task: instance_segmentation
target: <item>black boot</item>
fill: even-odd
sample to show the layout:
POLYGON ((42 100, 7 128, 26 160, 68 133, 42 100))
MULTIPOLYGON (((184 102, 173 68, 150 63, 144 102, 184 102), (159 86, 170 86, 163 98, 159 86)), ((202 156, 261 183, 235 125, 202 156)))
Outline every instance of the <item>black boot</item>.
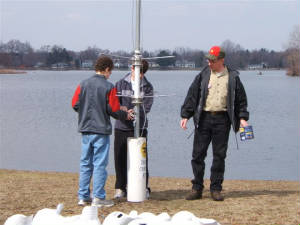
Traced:
POLYGON ((224 201, 224 197, 221 193, 220 191, 211 191, 211 196, 214 201, 224 201))
POLYGON ((192 200, 201 199, 202 197, 202 191, 200 190, 195 190, 193 188, 191 193, 190 193, 186 196, 186 200, 192 200))

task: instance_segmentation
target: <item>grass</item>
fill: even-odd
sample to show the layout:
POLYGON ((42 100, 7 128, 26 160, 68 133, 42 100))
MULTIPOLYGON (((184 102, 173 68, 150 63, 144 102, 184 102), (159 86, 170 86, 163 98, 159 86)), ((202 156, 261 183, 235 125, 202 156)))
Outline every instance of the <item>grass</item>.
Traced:
POLYGON ((0 74, 23 74, 27 72, 24 71, 16 70, 12 69, 0 69, 0 74))
MULTIPOLYGON (((202 200, 188 201, 184 199, 191 189, 191 184, 189 179, 166 178, 158 177, 150 177, 150 186, 152 190, 151 198, 141 203, 132 203, 125 201, 117 202, 115 206, 99 210, 99 217, 102 222, 104 217, 114 211, 120 211, 128 214, 131 210, 137 210, 139 213, 144 212, 151 212, 157 214, 164 212, 168 212, 171 216, 182 210, 187 210, 193 213, 200 218, 211 218, 216 220, 223 225, 254 224, 300 224, 300 187, 299 182, 293 181, 263 181, 225 180, 223 186, 225 198, 225 202, 216 202, 211 200, 209 191, 206 188, 202 200)), ((57 203, 63 203, 65 207, 63 211, 64 216, 76 215, 81 213, 82 208, 77 205, 77 197, 78 175, 73 173, 43 172, 22 171, 8 170, 0 170, 0 224, 3 224, 8 217, 15 214, 31 215, 43 208, 56 208, 57 203)), ((108 198, 112 198, 114 191, 114 186, 115 176, 109 176, 106 186, 108 198)), ((205 180, 205 186, 209 188, 209 181, 205 180)))

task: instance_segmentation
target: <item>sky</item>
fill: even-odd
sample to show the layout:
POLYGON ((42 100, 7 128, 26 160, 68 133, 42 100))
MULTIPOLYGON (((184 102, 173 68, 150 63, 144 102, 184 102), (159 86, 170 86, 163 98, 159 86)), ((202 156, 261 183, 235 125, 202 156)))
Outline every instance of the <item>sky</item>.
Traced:
MULTIPOLYGON (((207 50, 214 45, 221 45, 226 39, 249 50, 265 48, 269 50, 281 51, 285 49, 291 33, 296 25, 300 25, 300 0, 172 0, 142 0, 141 45, 143 50, 152 51, 163 49, 175 50, 180 47, 203 50, 207 50)), ((0 41, 5 43, 12 39, 16 39, 23 42, 28 41, 35 50, 44 45, 61 45, 69 50, 80 51, 95 46, 99 48, 114 51, 120 50, 129 51, 134 50, 135 30, 135 5, 133 0, 54 0, 50 1, 42 0, 0 0, 0 41)))

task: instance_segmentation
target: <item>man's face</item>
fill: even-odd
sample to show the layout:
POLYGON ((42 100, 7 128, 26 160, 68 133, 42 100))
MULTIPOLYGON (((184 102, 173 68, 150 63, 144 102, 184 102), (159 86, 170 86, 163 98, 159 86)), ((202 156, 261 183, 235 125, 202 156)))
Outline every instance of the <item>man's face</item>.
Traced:
MULTIPOLYGON (((131 67, 131 73, 132 71, 131 76, 132 74, 132 79, 136 78, 135 77, 135 75, 134 66, 131 67)), ((140 70, 140 79, 142 79, 144 75, 140 70)))
POLYGON ((110 76, 112 72, 113 71, 108 68, 106 68, 105 73, 103 74, 107 80, 108 79, 109 79, 110 76))
POLYGON ((220 59, 212 60, 207 60, 208 64, 212 71, 219 71, 223 68, 224 62, 224 58, 220 59))

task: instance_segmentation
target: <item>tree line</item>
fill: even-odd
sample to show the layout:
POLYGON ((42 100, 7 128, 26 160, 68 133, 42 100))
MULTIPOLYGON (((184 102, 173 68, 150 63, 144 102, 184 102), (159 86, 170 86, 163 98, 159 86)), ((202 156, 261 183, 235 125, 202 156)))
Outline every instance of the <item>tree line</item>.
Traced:
MULTIPOLYGON (((54 45, 55 46, 46 45, 36 50, 33 49, 29 42, 22 42, 18 40, 11 40, 6 43, 0 42, 0 68, 19 68, 23 69, 30 68, 58 68, 59 64, 62 68, 79 69, 87 65, 91 67, 100 54, 115 55, 126 57, 131 57, 134 52, 118 51, 112 52, 106 49, 102 49, 95 46, 91 47, 79 52, 68 50, 62 46, 54 45)), ((290 36, 290 39, 284 51, 276 51, 263 48, 256 50, 251 50, 245 49, 241 46, 229 40, 225 40, 221 45, 226 53, 225 63, 236 69, 261 69, 265 68, 280 69, 287 69, 287 74, 293 76, 299 76, 300 66, 300 62, 299 57, 300 53, 299 42, 299 26, 297 26, 290 36)), ((174 50, 163 49, 154 51, 142 51, 143 57, 147 57, 166 56, 173 55, 173 58, 150 60, 150 67, 163 69, 180 68, 188 69, 193 68, 201 68, 207 65, 206 57, 207 51, 191 49, 183 47, 179 47, 174 50)), ((113 57, 116 65, 120 68, 128 68, 129 61, 125 58, 113 57)))

